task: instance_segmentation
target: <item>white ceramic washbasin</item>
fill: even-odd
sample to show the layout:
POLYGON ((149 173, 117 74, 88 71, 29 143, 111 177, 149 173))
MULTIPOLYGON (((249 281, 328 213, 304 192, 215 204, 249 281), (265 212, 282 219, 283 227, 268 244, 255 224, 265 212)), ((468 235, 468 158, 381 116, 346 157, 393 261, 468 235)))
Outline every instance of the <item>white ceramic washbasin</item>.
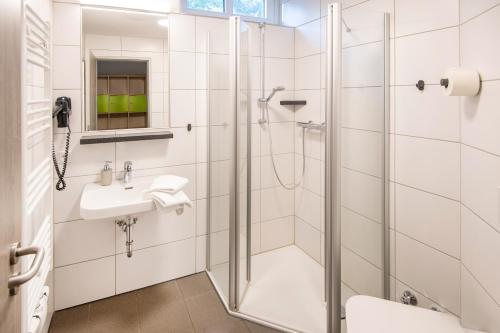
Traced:
POLYGON ((144 179, 130 182, 126 184, 116 181, 111 186, 102 186, 97 183, 89 183, 84 187, 80 203, 80 214, 83 219, 92 220, 123 216, 147 212, 155 209, 154 202, 150 199, 146 199, 144 195, 144 191, 149 188, 154 178, 152 179, 144 179))

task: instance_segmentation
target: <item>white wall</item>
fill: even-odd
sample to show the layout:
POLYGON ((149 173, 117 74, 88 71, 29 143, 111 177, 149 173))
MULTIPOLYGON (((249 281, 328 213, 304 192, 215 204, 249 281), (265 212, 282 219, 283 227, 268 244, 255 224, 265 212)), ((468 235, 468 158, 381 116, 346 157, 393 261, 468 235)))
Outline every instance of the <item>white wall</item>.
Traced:
MULTIPOLYGON (((61 69, 54 73, 54 96, 67 95, 73 99, 72 130, 72 142, 67 174, 68 188, 63 192, 54 191, 56 291, 56 308, 61 309, 204 270, 205 266, 206 220, 207 121, 206 92, 206 32, 212 32, 211 58, 212 80, 211 109, 222 114, 228 107, 228 20, 175 14, 169 16, 169 40, 90 35, 84 36, 85 45, 80 45, 80 5, 54 2, 55 21, 61 28, 55 32, 54 47, 54 66, 61 69), (82 132, 80 57, 85 48, 103 56, 147 56, 152 59, 153 76, 157 79, 153 86, 152 113, 155 127, 169 126, 175 139, 143 142, 114 143, 80 146, 79 142, 82 132), (196 205, 181 216, 152 213, 141 215, 133 231, 134 253, 132 258, 126 258, 124 234, 115 225, 113 219, 101 221, 84 221, 79 216, 79 202, 83 186, 89 182, 99 181, 101 168, 106 160, 112 160, 116 179, 120 180, 123 161, 132 160, 135 178, 171 173, 186 177, 191 181, 186 192, 196 205), (187 124, 193 124, 193 131, 187 132, 187 124), (170 109, 170 124, 166 121, 170 109)), ((274 180, 270 163, 267 141, 263 137, 254 117, 254 194, 253 254, 293 243, 293 192, 284 193, 274 180)), ((269 27, 267 63, 270 73, 265 79, 269 87, 284 85, 293 93, 293 28, 269 27)), ((287 166, 288 180, 293 178, 293 113, 277 106, 279 99, 275 99, 271 113, 274 138, 281 165, 287 166)), ((257 74, 253 88, 257 91, 260 86, 258 66, 262 60, 257 56, 252 58, 252 71, 257 74)), ((223 211, 226 197, 213 201, 212 213, 223 211)), ((225 179, 226 173, 213 174, 212 184, 219 184, 225 179)), ((58 150, 64 145, 64 133, 55 134, 58 150)), ((214 141, 221 140, 217 147, 224 145, 226 139, 223 135, 214 141)), ((253 31, 257 32, 257 25, 251 24, 253 31)))
MULTIPOLYGON (((378 0, 358 1, 344 1, 344 18, 353 31, 352 36, 344 32, 344 47, 349 46, 351 57, 356 48, 354 43, 358 37, 369 44, 376 41, 376 34, 363 35, 360 30, 371 18, 363 14, 366 10, 391 12, 391 296, 397 301, 404 290, 409 289, 417 293, 420 306, 427 307, 435 306, 462 318, 464 326, 491 332, 500 332, 498 286, 499 271, 495 262, 499 256, 498 237, 499 228, 497 192, 500 162, 495 110, 497 81, 499 77, 497 32, 500 15, 499 1, 442 0, 438 1, 378 0), (447 68, 461 65, 477 69, 483 78, 481 95, 471 98, 444 97, 438 84, 442 74, 447 68), (422 93, 413 86, 420 78, 427 83, 422 93)), ((285 4, 285 23, 296 27, 295 45, 304 55, 318 53, 318 43, 323 45, 324 35, 318 41, 319 18, 324 15, 327 1, 288 0, 285 4)), ((296 210, 296 242, 313 257, 318 251, 316 244, 319 232, 296 210)), ((370 158, 365 154, 356 158, 358 168, 369 170, 370 158)), ((354 249, 362 263, 374 261, 359 247, 354 249)), ((366 103, 367 98, 358 97, 359 107, 365 109, 378 103, 366 103)), ((312 70, 314 65, 302 65, 296 50, 296 76, 302 71, 297 66, 304 66, 312 70)), ((319 112, 320 106, 305 118, 313 119, 319 112)), ((367 272, 352 267, 355 273, 367 272)), ((374 71, 363 71, 365 77, 374 71)), ((316 185, 321 182, 310 176, 316 185)))
MULTIPOLYGON (((57 310, 190 274, 204 269, 205 256, 201 226, 197 221, 197 208, 204 194, 198 187, 197 178, 196 127, 189 133, 184 125, 171 128, 175 139, 140 142, 112 143, 82 146, 78 142, 82 134, 81 115, 81 66, 80 5, 54 2, 54 79, 53 92, 54 98, 61 95, 68 95, 73 99, 72 130, 72 146, 66 179, 69 187, 63 192, 54 191, 55 252, 55 299, 57 310), (186 209, 183 215, 152 213, 141 215, 133 231, 134 251, 132 259, 126 258, 124 234, 116 227, 113 219, 98 221, 84 221, 79 214, 79 200, 85 183, 99 181, 101 168, 105 160, 112 160, 117 180, 121 179, 121 169, 125 160, 133 161, 134 177, 138 178, 170 173, 186 177, 191 181, 185 192, 195 204, 192 209, 186 209)), ((147 43, 140 39, 128 39, 122 36, 115 39, 120 42, 121 48, 109 50, 113 43, 107 43, 100 52, 104 54, 121 54, 144 49, 144 45, 153 45, 155 49, 148 49, 151 54, 153 73, 158 77, 154 89, 158 90, 158 98, 153 97, 153 111, 158 110, 157 114, 164 115, 169 103, 160 87, 168 87, 168 45, 162 41, 147 43)), ((56 134, 59 148, 64 138, 62 134, 56 134)), ((99 38, 94 38, 92 48, 99 48, 99 38)))

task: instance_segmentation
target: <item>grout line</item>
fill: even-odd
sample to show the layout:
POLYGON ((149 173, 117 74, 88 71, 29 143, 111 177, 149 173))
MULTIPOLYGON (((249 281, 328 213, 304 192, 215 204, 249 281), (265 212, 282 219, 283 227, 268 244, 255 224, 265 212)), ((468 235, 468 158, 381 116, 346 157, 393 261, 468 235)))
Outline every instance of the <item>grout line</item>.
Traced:
POLYGON ((409 188, 426 193, 432 195, 436 196, 453 201, 459 203, 460 203, 460 200, 451 198, 443 195, 439 194, 426 190, 409 185, 402 183, 398 182, 394 180, 395 181, 392 181, 394 184, 402 186, 409 188))
POLYGON ((453 25, 440 28, 433 29, 422 31, 417 32, 415 33, 411 33, 399 36, 398 37, 395 33, 395 38, 396 40, 400 38, 410 37, 414 36, 421 35, 434 32, 442 31, 459 27, 460 24, 456 24, 458 25, 453 25))
POLYGON ((463 202, 461 202, 461 205, 468 210, 479 219, 489 227, 495 232, 498 234, 500 234, 500 230, 499 230, 492 225, 477 213, 467 205, 463 202))
POLYGON ((402 235, 414 241, 432 249, 445 255, 459 262, 460 262, 460 258, 447 253, 435 247, 434 246, 417 239, 399 230, 395 230, 395 233, 398 234, 402 235))
POLYGON ((500 307, 500 303, 497 302, 497 301, 489 292, 481 283, 479 280, 466 265, 462 262, 461 265, 472 277, 480 287, 491 299, 496 305, 498 307, 500 307))
MULTIPOLYGON (((484 14, 485 14, 495 9, 495 8, 500 6, 500 3, 497 4, 481 12, 462 22, 460 22, 460 25, 463 25, 470 22, 471 21, 476 19, 477 18, 478 18, 484 14)), ((459 21, 461 21, 461 16, 460 14, 459 16, 459 21)), ((461 14, 461 8, 459 8, 460 13, 461 14)))

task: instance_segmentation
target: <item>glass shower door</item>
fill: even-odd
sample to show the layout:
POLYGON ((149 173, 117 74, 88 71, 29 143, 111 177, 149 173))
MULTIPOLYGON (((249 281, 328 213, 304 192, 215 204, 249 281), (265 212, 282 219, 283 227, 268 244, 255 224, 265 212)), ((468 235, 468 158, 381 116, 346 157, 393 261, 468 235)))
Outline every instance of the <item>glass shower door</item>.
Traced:
POLYGON ((327 298, 329 307, 328 316, 328 332, 340 333, 346 323, 342 321, 344 307, 349 297, 356 295, 365 295, 382 298, 389 298, 389 118, 389 29, 387 13, 370 11, 358 6, 342 10, 337 2, 329 7, 327 31, 327 107, 326 208, 327 298))
MULTIPOLYGON (((229 310, 236 311, 248 284, 249 277, 250 197, 247 192, 250 181, 250 134, 250 88, 250 77, 248 72, 249 56, 249 27, 237 17, 231 17, 229 21, 229 71, 228 108, 212 110, 209 99, 208 138, 209 142, 208 185, 208 222, 207 267, 211 279, 229 310)), ((207 83, 221 73, 210 68, 210 51, 207 55, 207 83)), ((210 99, 211 90, 209 85, 206 98, 210 99)))

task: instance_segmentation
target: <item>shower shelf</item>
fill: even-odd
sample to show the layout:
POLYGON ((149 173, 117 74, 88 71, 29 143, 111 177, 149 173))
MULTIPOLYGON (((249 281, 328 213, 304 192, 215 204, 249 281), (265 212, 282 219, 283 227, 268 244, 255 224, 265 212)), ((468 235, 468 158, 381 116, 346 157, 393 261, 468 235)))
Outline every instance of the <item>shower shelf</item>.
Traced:
POLYGON ((307 104, 307 101, 305 100, 282 100, 281 102, 280 100, 280 105, 287 106, 302 106, 307 104))

